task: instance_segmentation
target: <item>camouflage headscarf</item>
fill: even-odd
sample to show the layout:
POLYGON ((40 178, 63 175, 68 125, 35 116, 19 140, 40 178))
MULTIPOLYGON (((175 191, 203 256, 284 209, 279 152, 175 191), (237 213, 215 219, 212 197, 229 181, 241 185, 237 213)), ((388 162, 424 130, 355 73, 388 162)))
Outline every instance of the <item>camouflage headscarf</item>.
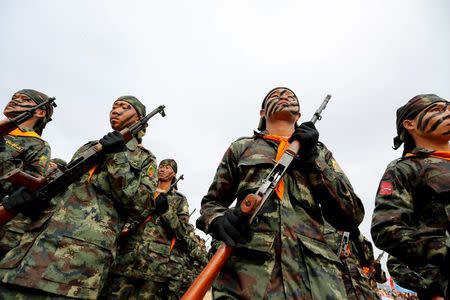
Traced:
MULTIPOLYGON (((297 97, 295 93, 290 89, 286 87, 276 87, 269 91, 263 100, 263 101, 261 105, 261 109, 264 109, 266 102, 272 95, 275 91, 280 90, 286 90, 291 92, 294 96, 297 101, 298 102, 299 102, 297 97)), ((266 121, 265 117, 261 117, 257 129, 260 131, 264 131, 266 128, 266 121)), ((300 105, 299 108, 300 110, 300 105)), ((297 123, 296 126, 297 128, 297 123)))
POLYGON ((424 109, 434 103, 439 102, 445 102, 448 101, 434 94, 422 94, 414 97, 410 100, 404 105, 397 110, 396 114, 397 118, 396 121, 397 135, 394 139, 394 144, 393 148, 397 149, 410 137, 406 129, 404 128, 403 123, 404 120, 409 120, 413 119, 424 109))
MULTIPOLYGON (((36 123, 34 127, 34 130, 41 136, 42 132, 46 125, 48 123, 52 120, 53 110, 53 105, 49 104, 45 106, 46 116, 41 120, 36 123)), ((15 93, 24 94, 37 103, 35 104, 40 104, 49 99, 49 97, 45 94, 35 90, 31 89, 23 89, 15 93)))
MULTIPOLYGON (((138 114, 141 118, 146 116, 146 108, 144 104, 135 97, 130 95, 125 95, 127 96, 122 96, 118 98, 115 102, 118 101, 122 101, 126 102, 130 104, 134 107, 138 114)), ((139 132, 136 138, 140 143, 142 141, 142 137, 145 135, 146 129, 143 129, 143 130, 139 132)))

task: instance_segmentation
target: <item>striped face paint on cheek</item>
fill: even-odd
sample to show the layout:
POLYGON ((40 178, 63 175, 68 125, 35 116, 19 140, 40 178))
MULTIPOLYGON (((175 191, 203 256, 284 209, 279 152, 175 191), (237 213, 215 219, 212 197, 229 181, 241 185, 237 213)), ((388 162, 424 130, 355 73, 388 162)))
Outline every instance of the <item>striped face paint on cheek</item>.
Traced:
MULTIPOLYGON (((434 132, 444 121, 450 119, 450 115, 448 111, 450 104, 449 102, 439 102, 431 105, 425 109, 418 115, 417 124, 417 129, 423 132, 430 133, 434 132)), ((450 130, 446 132, 445 131, 444 135, 450 134, 450 130)))
POLYGON ((281 111, 289 111, 292 115, 296 115, 299 111, 299 104, 297 99, 293 93, 287 90, 283 89, 284 90, 275 90, 267 99, 264 106, 264 109, 266 117, 270 117, 274 114, 281 111))

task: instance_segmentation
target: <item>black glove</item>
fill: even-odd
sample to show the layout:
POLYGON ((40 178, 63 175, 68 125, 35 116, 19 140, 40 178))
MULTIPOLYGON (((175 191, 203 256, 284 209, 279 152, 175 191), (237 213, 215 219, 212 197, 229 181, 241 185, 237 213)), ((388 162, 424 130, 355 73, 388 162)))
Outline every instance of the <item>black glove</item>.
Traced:
POLYGON ((306 160, 315 159, 318 154, 317 148, 317 144, 319 137, 319 133, 316 129, 313 123, 311 121, 302 123, 299 127, 297 127, 292 135, 289 140, 289 143, 297 139, 300 143, 300 149, 298 154, 302 160, 306 160))
POLYGON ((103 152, 106 153, 115 153, 122 152, 126 150, 126 147, 125 142, 121 134, 117 131, 113 131, 104 136, 103 138, 99 140, 99 142, 103 147, 103 152))
POLYGON ((0 152, 3 152, 5 149, 5 140, 3 136, 0 136, 0 152))
POLYGON ((17 211, 31 218, 37 215, 46 208, 47 208, 48 204, 33 197, 32 193, 28 191, 25 187, 21 187, 9 196, 4 198, 2 202, 3 207, 8 211, 17 211))
POLYGON ((155 200, 155 212, 159 214, 161 214, 165 213, 168 209, 169 208, 168 201, 167 197, 165 193, 160 193, 155 200))
POLYGON ((243 216, 239 208, 233 208, 227 210, 223 216, 218 217, 212 221, 209 227, 209 230, 213 237, 219 240, 224 241, 226 245, 232 246, 236 246, 236 243, 240 243, 242 244, 250 242, 252 238, 252 231, 248 222, 248 217, 243 216))

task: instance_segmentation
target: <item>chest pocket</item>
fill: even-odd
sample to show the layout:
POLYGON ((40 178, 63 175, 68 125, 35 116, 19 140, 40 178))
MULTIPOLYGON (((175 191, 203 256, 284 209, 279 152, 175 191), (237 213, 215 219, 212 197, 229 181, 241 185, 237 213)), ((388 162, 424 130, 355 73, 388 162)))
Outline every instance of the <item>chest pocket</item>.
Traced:
POLYGON ((425 204, 426 210, 430 211, 430 215, 436 216, 433 218, 436 225, 448 224, 448 220, 450 220, 450 204, 448 200, 450 197, 450 162, 442 160, 439 160, 437 164, 431 164, 430 166, 431 168, 427 170, 426 175, 427 173, 425 185, 431 190, 433 195, 425 204))
POLYGON ((274 165, 273 159, 267 157, 260 154, 252 154, 244 157, 239 160, 238 165, 239 171, 241 175, 239 186, 237 191, 238 195, 248 191, 256 190, 260 187, 264 180, 270 173, 274 165))

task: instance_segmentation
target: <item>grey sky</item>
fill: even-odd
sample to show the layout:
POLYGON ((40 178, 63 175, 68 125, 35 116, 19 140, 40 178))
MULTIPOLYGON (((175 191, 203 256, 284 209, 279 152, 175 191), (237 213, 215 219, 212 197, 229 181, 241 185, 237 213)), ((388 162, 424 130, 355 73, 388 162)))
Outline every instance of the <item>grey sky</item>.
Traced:
POLYGON ((167 105, 167 118, 154 117, 144 143, 160 160, 170 157, 176 159, 185 178, 179 185, 180 191, 187 195, 191 209, 198 208, 191 222, 198 216, 200 201, 207 190, 220 159, 229 144, 238 137, 250 135, 257 125, 260 104, 267 91, 276 86, 289 86, 299 97, 304 120, 308 120, 328 92, 333 96, 318 126, 322 139, 333 152, 365 204, 366 214, 361 230, 368 238, 375 193, 379 180, 387 164, 402 153, 391 149, 395 128, 395 109, 417 94, 431 92, 448 99, 450 95, 450 43, 449 4, 446 0, 348 1, 230 1, 30 1, 16 1, 0 2, 0 103, 2 108, 14 92, 22 88, 34 88, 56 97, 58 108, 43 136, 52 146, 53 155, 68 160, 78 147, 90 140, 99 138, 109 131, 108 114, 112 103, 117 97, 127 94, 135 95, 145 103, 148 111, 161 104, 167 105))

